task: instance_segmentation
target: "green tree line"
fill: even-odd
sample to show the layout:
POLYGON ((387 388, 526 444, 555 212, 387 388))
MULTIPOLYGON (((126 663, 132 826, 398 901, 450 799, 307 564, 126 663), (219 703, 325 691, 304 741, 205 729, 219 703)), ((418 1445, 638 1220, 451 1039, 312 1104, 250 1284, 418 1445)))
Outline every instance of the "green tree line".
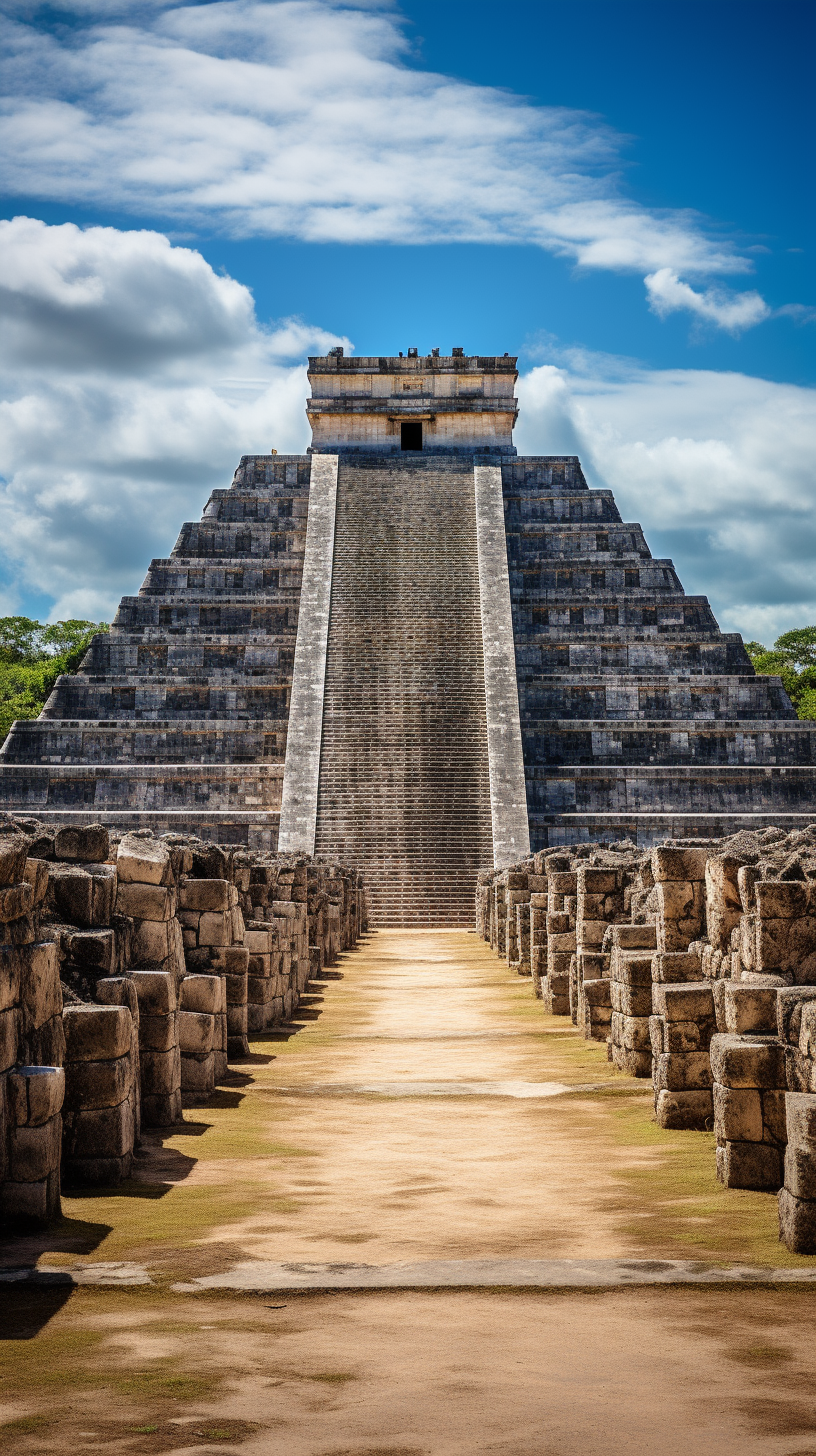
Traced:
POLYGON ((42 709, 59 675, 76 671, 95 633, 109 631, 109 624, 73 619, 46 625, 25 616, 0 618, 0 744, 4 741, 14 720, 36 718, 42 709))
POLYGON ((779 675, 800 719, 816 719, 816 625, 791 630, 779 636, 771 649, 756 641, 745 642, 745 646, 756 672, 762 674, 779 675))

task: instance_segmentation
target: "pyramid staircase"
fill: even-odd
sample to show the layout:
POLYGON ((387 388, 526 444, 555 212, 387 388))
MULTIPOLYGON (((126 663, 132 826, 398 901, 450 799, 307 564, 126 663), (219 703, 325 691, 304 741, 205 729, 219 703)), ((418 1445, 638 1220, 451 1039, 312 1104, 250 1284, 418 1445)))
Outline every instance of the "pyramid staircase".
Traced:
POLYGON ((493 864, 473 467, 472 459, 439 455, 392 457, 340 456, 315 851, 365 870, 372 923, 383 925, 472 924, 477 871, 493 864))

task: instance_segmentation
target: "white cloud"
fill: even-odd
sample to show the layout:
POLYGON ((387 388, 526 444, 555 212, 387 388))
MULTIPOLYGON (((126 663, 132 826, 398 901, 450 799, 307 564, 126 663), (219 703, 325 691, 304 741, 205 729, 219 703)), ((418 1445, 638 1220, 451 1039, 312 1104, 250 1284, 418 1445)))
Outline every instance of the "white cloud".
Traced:
POLYGON ((574 355, 571 366, 542 365, 519 379, 520 419, 514 438, 520 453, 578 453, 593 485, 612 488, 624 519, 642 521, 653 554, 673 557, 686 591, 709 595, 723 629, 771 639, 792 626, 816 622, 816 481, 812 467, 816 451, 816 390, 730 373, 696 370, 646 371, 624 361, 596 360, 586 353, 574 355))
MULTIPOLYGON (((28 592, 54 599, 53 615, 111 616, 122 593, 137 591, 151 556, 169 554, 183 519, 197 519, 210 488, 227 485, 241 453, 303 450, 307 447, 305 354, 350 342, 295 319, 262 329, 247 289, 215 273, 199 254, 152 232, 48 226, 27 218, 0 225, 0 348, 0 536, 8 565, 5 611, 28 592)), ((578 453, 593 484, 612 487, 624 517, 642 521, 655 555, 673 555, 687 590, 710 595, 724 628, 769 640, 791 626, 816 620, 813 457, 816 444, 816 391, 735 374, 693 370, 647 371, 630 361, 573 349, 524 375, 519 382, 521 413, 515 440, 520 453, 578 453)))
POLYGON ((228 484, 241 453, 305 450, 309 435, 303 407, 307 388, 303 356, 347 341, 293 319, 268 332, 257 325, 251 293, 233 280, 216 275, 198 252, 172 246, 161 234, 100 228, 50 227, 28 218, 0 225, 0 341, 3 362, 0 378, 0 532, 11 578, 7 604, 30 591, 55 599, 52 619, 68 615, 111 616, 122 593, 138 590, 150 557, 169 553, 183 518, 197 519, 210 488, 228 484))
POLYGON ((665 267, 645 277, 645 281, 651 309, 662 318, 673 312, 685 310, 734 334, 756 325, 771 316, 770 308, 756 291, 748 291, 736 295, 712 287, 701 294, 679 279, 673 268, 665 267))
MULTIPOLYGON (((46 33, 20 19, 12 28, 6 67, 2 176, 10 192, 160 215, 242 234, 291 236, 310 241, 426 243, 444 241, 531 242, 589 268, 700 276, 750 271, 752 264, 690 212, 645 210, 622 194, 618 175, 623 140, 595 116, 566 108, 537 106, 504 90, 472 84, 411 66, 401 22, 390 6, 329 0, 238 0, 167 7, 107 2, 103 10, 75 0, 81 21, 63 34, 46 33)), ((730 328, 736 317, 704 294, 694 310, 730 328)), ((738 322, 751 322, 743 302, 738 322)))

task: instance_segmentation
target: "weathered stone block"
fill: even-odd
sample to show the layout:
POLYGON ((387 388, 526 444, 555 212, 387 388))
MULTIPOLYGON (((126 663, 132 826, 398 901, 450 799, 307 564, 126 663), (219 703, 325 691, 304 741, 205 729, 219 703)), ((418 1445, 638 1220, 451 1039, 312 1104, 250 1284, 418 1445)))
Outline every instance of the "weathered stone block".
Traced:
POLYGON ((717 1146, 716 1154, 717 1177, 727 1187, 773 1192, 777 1192, 782 1185, 782 1163, 780 1150, 775 1146, 758 1142, 728 1142, 717 1146))
POLYGON ((665 1129, 678 1130, 704 1130, 711 1125, 713 1118, 713 1105, 712 1092, 705 1090, 672 1090, 664 1089, 657 1092, 655 1111, 658 1124, 665 1129))
POLYGON ((117 1106, 129 1096, 133 1085, 133 1063, 129 1055, 110 1060, 78 1061, 67 1064, 64 1106, 67 1112, 117 1106))
POLYGON ((59 973, 59 948, 54 942, 38 942, 20 949, 20 998, 24 1030, 41 1026, 62 1011, 62 995, 59 973))
POLYGON ((773 1089, 785 1088, 785 1065, 783 1048, 778 1041, 733 1036, 728 1034, 717 1034, 712 1038, 710 1052, 714 1080, 728 1087, 764 1088, 773 1089))
POLYGON ((132 1022, 129 1010, 122 1006, 69 1006, 63 1013, 63 1022, 66 1040, 66 1060, 70 1063, 84 1061, 108 1061, 127 1055, 131 1046, 132 1022))
POLYGON ((712 1076, 710 1060, 706 1052, 691 1052, 687 1053, 664 1053, 655 1060, 654 1073, 654 1082, 656 1090, 679 1091, 709 1089, 712 1085, 712 1076))
POLYGON ((7 1087, 12 1122, 18 1126, 41 1126, 52 1120, 62 1109, 65 1091, 65 1075, 62 1067, 23 1066, 8 1074, 7 1087))
POLYGON ((170 920, 176 913, 176 890, 172 887, 145 883, 134 882, 119 884, 116 897, 116 912, 137 919, 153 922, 162 922, 170 920))
POLYGON ((51 1172, 59 1166, 61 1147, 61 1117, 58 1113, 42 1125, 15 1127, 9 1129, 9 1148, 8 1165, 9 1177, 12 1182, 35 1182, 46 1179, 51 1172))
POLYGON ((56 829, 54 837, 54 856, 58 860, 100 864, 107 860, 109 852, 109 832, 104 826, 97 824, 84 826, 63 826, 56 829))
POLYGON ((713 1100, 716 1134, 719 1142, 763 1142, 763 1125, 761 1095, 757 1089, 725 1087, 715 1081, 713 1089, 713 1100))
POLYGON ((222 995, 220 977, 196 974, 186 976, 179 985, 181 1008, 186 1011, 214 1014, 221 1009, 221 999, 222 995))
POLYGON ((146 839, 125 835, 118 846, 116 866, 120 884, 133 882, 156 885, 168 884, 172 877, 170 852, 164 844, 157 840, 146 839))
POLYGON ((177 1009, 177 998, 176 985, 172 977, 166 971, 133 971, 131 978, 139 1001, 140 1014, 168 1015, 177 1009))
POLYGON ((779 1237, 790 1251, 800 1254, 816 1254, 816 1201, 799 1199, 784 1186, 779 1192, 779 1237))

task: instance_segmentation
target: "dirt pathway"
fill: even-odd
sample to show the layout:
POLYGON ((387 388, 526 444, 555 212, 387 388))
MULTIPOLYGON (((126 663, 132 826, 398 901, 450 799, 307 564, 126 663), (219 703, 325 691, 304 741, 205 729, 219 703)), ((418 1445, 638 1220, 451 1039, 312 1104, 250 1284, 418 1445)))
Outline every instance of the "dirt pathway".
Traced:
POLYGON ((14 1456, 61 1449, 148 1453, 233 1451, 252 1456, 590 1456, 647 1450, 659 1456, 816 1456, 810 1335, 816 1290, 669 1287, 622 1291, 453 1289, 429 1276, 427 1288, 392 1292, 247 1294, 201 1287, 245 1267, 313 1270, 318 1289, 327 1268, 477 1267, 478 1262, 583 1261, 583 1269, 617 1259, 655 1270, 666 1260, 810 1269, 777 1244, 772 1196, 723 1190, 716 1184, 710 1135, 664 1133, 652 1121, 650 1086, 619 1075, 565 1020, 546 1017, 530 989, 470 933, 389 931, 373 935, 320 983, 313 983, 294 1026, 254 1041, 252 1058, 208 1105, 186 1111, 184 1127, 147 1137, 134 1180, 122 1190, 66 1198, 63 1226, 40 1238, 11 1241, 0 1263, 88 1271, 109 1260, 143 1267, 151 1283, 131 1288, 0 1288, 0 1438, 14 1456))

